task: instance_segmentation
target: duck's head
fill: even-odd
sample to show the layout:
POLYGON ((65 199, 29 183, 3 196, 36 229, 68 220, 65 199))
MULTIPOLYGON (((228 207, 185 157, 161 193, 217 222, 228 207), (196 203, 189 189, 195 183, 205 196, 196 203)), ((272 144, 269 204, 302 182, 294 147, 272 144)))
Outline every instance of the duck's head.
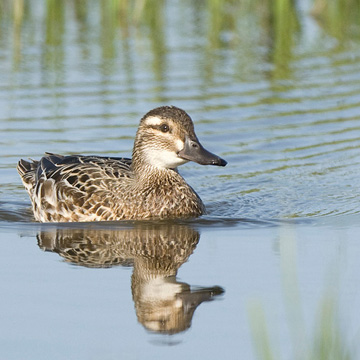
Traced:
POLYGON ((189 161, 193 161, 203 165, 211 165, 224 166, 228 163, 218 156, 208 151, 202 146, 197 137, 194 130, 194 126, 191 117, 183 110, 173 106, 162 106, 149 111, 141 120, 136 136, 133 154, 133 161, 139 161, 160 168, 174 169, 183 164, 189 161))

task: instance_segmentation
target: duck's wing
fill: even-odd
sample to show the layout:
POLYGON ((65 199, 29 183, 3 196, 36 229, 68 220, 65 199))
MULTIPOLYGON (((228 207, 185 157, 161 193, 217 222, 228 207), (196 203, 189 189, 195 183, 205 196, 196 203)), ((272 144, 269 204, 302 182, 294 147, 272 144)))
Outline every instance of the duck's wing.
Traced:
POLYGON ((58 181, 65 180, 74 185, 83 182, 88 179, 85 175, 91 175, 95 178, 111 178, 115 179, 121 177, 131 177, 131 172, 130 168, 132 160, 128 158, 74 155, 66 156, 49 153, 45 153, 48 154, 39 161, 34 160, 28 161, 21 159, 18 164, 17 169, 26 188, 29 190, 33 189, 42 178, 53 179, 58 181))
POLYGON ((119 184, 119 180, 123 183, 132 178, 131 159, 115 157, 85 156, 79 155, 64 156, 49 153, 39 161, 28 162, 21 159, 18 165, 18 171, 33 203, 35 217, 41 221, 71 221, 66 219, 67 214, 74 213, 73 221, 78 221, 75 214, 95 213, 99 214, 100 206, 106 211, 113 205, 116 192, 119 184))
POLYGON ((107 178, 107 177, 115 179, 122 177, 131 177, 132 175, 130 168, 132 160, 128 158, 114 157, 88 156, 76 155, 64 156, 50 153, 46 153, 48 154, 40 160, 37 167, 35 181, 37 181, 44 175, 48 178, 67 178, 70 183, 77 181, 73 176, 77 176, 79 182, 84 182, 86 177, 81 181, 80 178, 82 174, 94 175, 98 174, 103 179, 107 178), (73 177, 70 180, 69 177, 73 177))

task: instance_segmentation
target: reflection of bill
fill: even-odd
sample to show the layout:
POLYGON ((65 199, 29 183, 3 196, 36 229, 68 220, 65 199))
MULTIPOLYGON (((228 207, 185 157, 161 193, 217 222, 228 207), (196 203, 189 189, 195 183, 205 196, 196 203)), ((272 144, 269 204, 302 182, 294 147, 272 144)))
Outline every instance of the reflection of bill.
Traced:
POLYGON ((208 288, 191 288, 188 284, 177 281, 176 276, 178 269, 189 257, 195 249, 200 237, 197 231, 187 226, 174 223, 160 224, 145 224, 141 223, 133 228, 120 229, 108 228, 58 228, 38 233, 39 248, 57 253, 73 264, 89 267, 110 267, 115 265, 134 266, 132 278, 132 293, 138 319, 147 330, 170 334, 180 332, 189 328, 195 310, 202 302, 211 300, 216 296, 223 293, 223 289, 217 286, 208 288))

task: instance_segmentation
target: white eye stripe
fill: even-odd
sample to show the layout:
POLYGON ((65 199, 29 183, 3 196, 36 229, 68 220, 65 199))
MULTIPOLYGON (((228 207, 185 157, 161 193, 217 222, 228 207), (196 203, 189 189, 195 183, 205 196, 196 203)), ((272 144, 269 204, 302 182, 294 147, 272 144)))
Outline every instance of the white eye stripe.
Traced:
POLYGON ((160 118, 155 116, 151 116, 145 119, 145 125, 152 126, 158 126, 163 123, 163 119, 160 118))

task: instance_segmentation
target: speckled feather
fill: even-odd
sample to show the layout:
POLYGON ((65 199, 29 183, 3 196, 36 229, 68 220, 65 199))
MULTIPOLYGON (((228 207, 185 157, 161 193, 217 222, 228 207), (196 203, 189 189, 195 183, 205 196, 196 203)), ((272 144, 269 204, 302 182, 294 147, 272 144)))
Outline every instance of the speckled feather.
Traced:
POLYGON ((36 162, 31 163, 21 160, 19 164, 19 172, 24 171, 22 178, 32 202, 35 219, 42 222, 91 221, 177 217, 198 216, 206 211, 200 199, 180 175, 173 170, 164 171, 164 173, 152 174, 153 181, 149 176, 149 182, 140 184, 135 179, 131 167, 131 159, 76 156, 67 157, 51 154, 36 162))
POLYGON ((189 161, 177 155, 184 146, 186 136, 197 141, 192 121, 185 111, 174 107, 162 107, 150 111, 141 120, 134 144, 133 159, 124 158, 76 155, 65 156, 48 153, 39 161, 31 161, 19 160, 18 171, 31 200, 35 219, 42 222, 91 221, 134 219, 194 217, 205 213, 205 207, 200 198, 177 171, 177 166, 189 161), (169 127, 168 134, 162 134, 158 126, 165 121, 169 127))

